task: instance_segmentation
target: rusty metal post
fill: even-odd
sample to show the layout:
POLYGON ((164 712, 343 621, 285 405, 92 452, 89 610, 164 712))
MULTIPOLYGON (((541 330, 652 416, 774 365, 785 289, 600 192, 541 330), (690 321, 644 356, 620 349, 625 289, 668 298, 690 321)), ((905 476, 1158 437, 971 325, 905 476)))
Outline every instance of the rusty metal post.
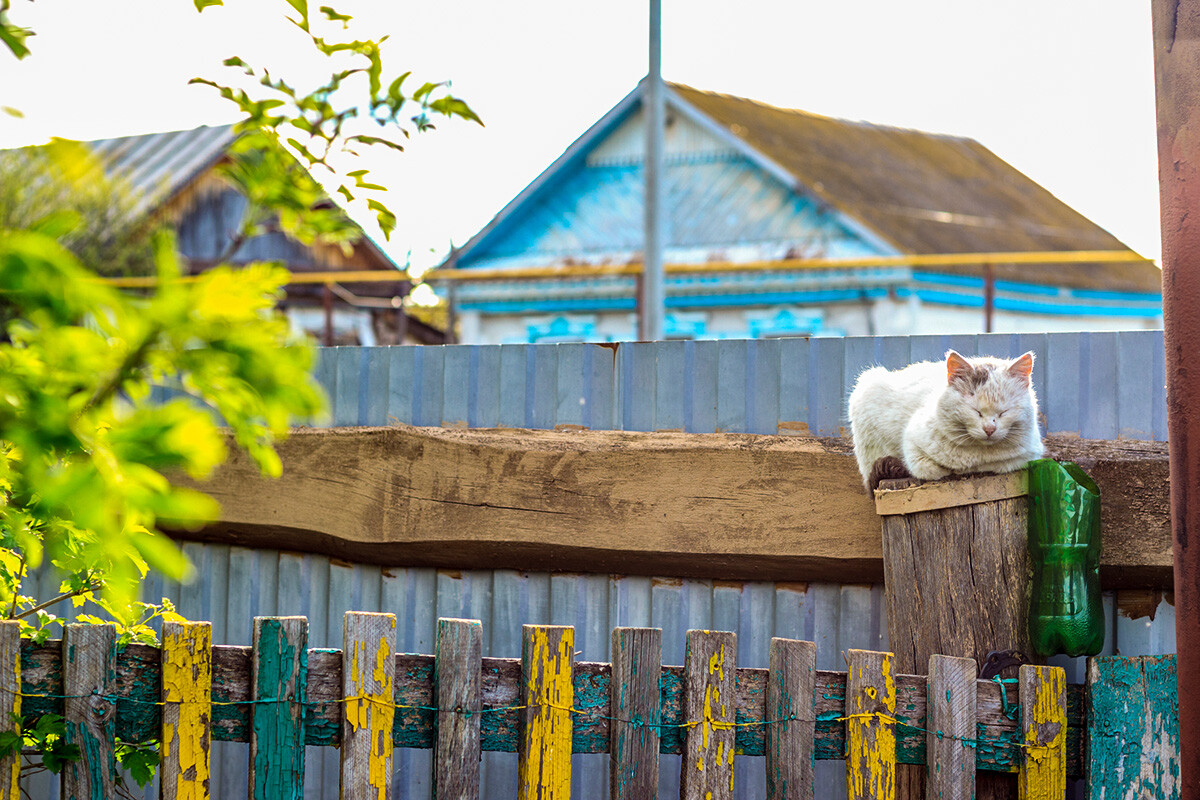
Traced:
POLYGON ((332 286, 328 283, 324 285, 322 298, 324 317, 323 345, 329 347, 333 345, 334 337, 333 306, 333 295, 332 286))
POLYGON ((1181 786, 1182 800, 1200 800, 1200 0, 1152 0, 1162 242, 1163 290, 1170 473, 1170 496, 1174 549, 1174 584, 1176 615, 1181 786))
POLYGON ((983 268, 984 294, 983 298, 984 310, 984 332, 989 333, 993 332, 993 320, 995 300, 995 284, 993 266, 991 263, 984 263, 983 268))

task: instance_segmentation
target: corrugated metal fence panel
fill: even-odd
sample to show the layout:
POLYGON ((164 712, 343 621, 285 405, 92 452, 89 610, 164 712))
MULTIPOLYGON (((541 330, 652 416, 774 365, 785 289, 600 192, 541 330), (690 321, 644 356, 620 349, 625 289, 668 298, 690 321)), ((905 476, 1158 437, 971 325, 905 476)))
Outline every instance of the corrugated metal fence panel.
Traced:
POLYGON ((859 372, 872 365, 897 368, 914 361, 942 358, 947 349, 1012 358, 1030 349, 1037 355, 1034 378, 1048 433, 1073 433, 1084 437, 1166 440, 1165 367, 1162 331, 743 340, 605 344, 472 345, 322 349, 315 373, 331 399, 330 423, 336 425, 384 425, 396 422, 419 426, 552 428, 563 426, 639 431, 744 432, 764 434, 807 431, 820 436, 838 436, 846 429, 845 401, 859 372))
MULTIPOLYGON (((610 661, 610 630, 617 625, 662 627, 664 664, 682 664, 686 629, 730 629, 738 634, 738 665, 765 668, 772 635, 816 641, 818 669, 843 670, 842 651, 849 648, 884 649, 888 646, 882 586, 725 581, 590 574, 382 567, 348 563, 321 556, 190 542, 183 547, 197 569, 197 580, 184 586, 151 575, 143 586, 143 599, 172 598, 186 617, 212 621, 215 643, 249 645, 254 615, 301 614, 310 619, 310 647, 340 647, 342 616, 347 609, 396 613, 399 651, 432 654, 436 619, 442 616, 482 619, 484 655, 519 658, 523 623, 573 624, 580 660, 610 661)), ((1141 655, 1174 652, 1174 608, 1156 595, 1140 604, 1155 614, 1133 619, 1118 611, 1111 592, 1104 598, 1108 629, 1103 654, 1141 655)), ((212 778, 214 797, 235 797, 246 792, 248 746, 240 743, 214 743, 212 778)), ((430 750, 398 750, 395 757, 397 798, 429 799, 430 750)), ((309 748, 305 796, 315 798, 338 796, 338 751, 332 748, 309 748)), ((576 755, 572 796, 598 799, 608 796, 608 764, 606 755, 576 755)), ((516 782, 515 754, 485 753, 482 778, 487 800, 509 800, 516 782)), ((737 757, 735 796, 741 800, 765 796, 762 759, 737 757)), ((833 762, 818 762, 816 798, 845 798, 844 765, 833 762)), ((680 757, 662 756, 660 797, 678 797, 680 757)), ((1070 682, 1084 682, 1084 659, 1055 658, 1052 663, 1066 667, 1070 682)), ((38 596, 52 596, 58 581, 42 574, 27 589, 38 596)), ((30 784, 31 796, 55 796, 55 782, 43 776, 30 784)), ((77 612, 64 606, 56 612, 68 617, 77 612)))

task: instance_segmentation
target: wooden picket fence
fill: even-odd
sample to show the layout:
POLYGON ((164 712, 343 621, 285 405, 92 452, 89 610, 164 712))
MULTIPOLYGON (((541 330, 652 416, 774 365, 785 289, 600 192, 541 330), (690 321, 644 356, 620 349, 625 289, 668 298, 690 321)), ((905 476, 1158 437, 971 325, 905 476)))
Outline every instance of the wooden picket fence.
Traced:
MULTIPOLYGON (((305 617, 256 617, 252 647, 212 646, 210 623, 165 624, 162 648, 131 644, 118 651, 111 626, 67 624, 63 638, 40 645, 20 641, 17 623, 1 623, 0 712, 63 714, 84 757, 63 770, 63 797, 96 799, 114 797, 114 742, 160 739, 162 798, 208 798, 211 741, 250 743, 249 797, 276 800, 302 797, 306 745, 339 746, 342 799, 389 797, 394 747, 434 748, 433 781, 437 798, 478 798, 481 750, 518 752, 517 798, 547 800, 570 796, 571 753, 610 753, 612 798, 642 799, 656 794, 660 753, 682 753, 681 797, 687 800, 732 797, 735 754, 762 756, 770 799, 812 798, 814 759, 845 759, 849 798, 894 798, 898 763, 929 764, 930 797, 972 797, 976 770, 1015 772, 1024 798, 1063 798, 1068 776, 1087 777, 1094 797, 1141 796, 1142 781, 1154 780, 1152 797, 1170 797, 1178 771, 1174 657, 1092 659, 1088 686, 1067 686, 1062 668, 1023 666, 1017 681, 978 681, 973 660, 933 656, 927 676, 896 675, 891 653, 847 650, 847 672, 817 671, 813 642, 772 639, 769 670, 737 668, 735 633, 689 630, 683 667, 662 666, 660 629, 618 628, 612 632, 612 664, 574 661, 574 630, 563 626, 524 625, 522 659, 481 658, 482 626, 477 620, 440 619, 434 656, 395 653, 395 616, 351 611, 344 618, 344 650, 308 649, 305 617)), ((18 798, 19 758, 0 761, 4 798, 18 798)))

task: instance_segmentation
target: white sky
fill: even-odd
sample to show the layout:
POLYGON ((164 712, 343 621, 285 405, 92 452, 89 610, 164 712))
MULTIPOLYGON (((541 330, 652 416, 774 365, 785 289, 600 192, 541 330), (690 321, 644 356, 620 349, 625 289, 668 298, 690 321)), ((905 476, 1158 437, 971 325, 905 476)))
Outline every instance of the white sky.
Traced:
MULTIPOLYGON (((954 0, 876 0, 805 2, 664 0, 663 68, 666 79, 833 116, 973 137, 1139 252, 1156 259, 1160 253, 1150 8, 1146 0, 1007 0, 1003 3, 954 0)), ((471 103, 487 128, 456 120, 416 138, 404 154, 383 153, 368 163, 401 221, 387 248, 398 261, 422 268, 437 264, 452 242, 460 245, 556 158, 573 140, 635 86, 646 70, 647 6, 643 0, 490 2, 479 0, 420 2, 341 0, 334 7, 357 16, 359 35, 392 34, 384 65, 393 74, 413 69, 413 80, 452 80, 454 93, 471 103)), ((13 0, 12 21, 34 28, 33 55, 21 63, 0 52, 0 104, 19 108, 24 120, 0 115, 0 147, 37 143, 52 135, 88 139, 232 122, 236 110, 209 88, 185 85, 193 75, 221 77, 220 59, 235 54, 280 74, 328 74, 284 17, 283 0, 234 0, 198 15, 190 0, 13 0)))

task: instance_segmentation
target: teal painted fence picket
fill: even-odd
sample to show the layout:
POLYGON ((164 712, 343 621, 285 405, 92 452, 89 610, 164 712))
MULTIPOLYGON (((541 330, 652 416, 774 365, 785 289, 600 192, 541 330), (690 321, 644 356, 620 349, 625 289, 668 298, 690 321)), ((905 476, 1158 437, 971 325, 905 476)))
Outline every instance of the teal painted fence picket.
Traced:
POLYGON ((17 664, 21 695, 0 694, 0 699, 29 719, 85 707, 81 722, 96 739, 85 746, 67 797, 111 797, 114 775, 111 754, 115 741, 161 740, 171 767, 160 776, 163 797, 217 797, 207 779, 212 741, 249 742, 251 798, 302 797, 305 747, 344 747, 354 733, 387 720, 391 746, 357 748, 355 759, 343 752, 341 785, 389 787, 409 778, 393 770, 392 748, 433 749, 431 777, 476 797, 481 751, 517 752, 519 766, 510 790, 522 797, 565 798, 571 794, 571 753, 607 754, 612 764, 611 797, 631 797, 657 782, 658 754, 685 751, 681 796, 732 797, 737 773, 766 771, 772 797, 812 797, 814 761, 846 759, 849 790, 894 776, 895 765, 934 762, 929 773, 953 786, 972 781, 976 770, 1018 773, 1027 783, 1084 778, 1091 798, 1172 798, 1179 794, 1174 656, 1092 659, 1087 684, 1068 684, 1060 667, 1026 667, 1019 681, 949 679, 940 661, 929 677, 892 674, 890 654, 848 650, 849 663, 865 665, 863 674, 817 670, 813 643, 773 638, 769 669, 738 667, 736 636, 728 632, 690 631, 684 666, 661 665, 661 630, 623 628, 613 632, 613 664, 575 661, 573 627, 524 625, 522 659, 479 658, 480 622, 447 620, 438 625, 437 656, 395 653, 393 615, 347 613, 347 650, 307 649, 307 620, 302 617, 255 618, 253 647, 212 646, 207 623, 174 628, 168 648, 132 644, 114 652, 111 627, 72 625, 65 641, 23 642, 17 664), (1036 709, 1022 709, 1021 686, 1038 687, 1038 709, 1047 708, 1064 733, 1032 744, 1023 728, 1036 709), (211 675, 211 693, 180 694, 173 675, 187 675, 194 662, 197 675, 211 675), (373 708, 385 708, 395 716, 371 717, 373 708), (947 737, 964 746, 940 747, 947 737))

